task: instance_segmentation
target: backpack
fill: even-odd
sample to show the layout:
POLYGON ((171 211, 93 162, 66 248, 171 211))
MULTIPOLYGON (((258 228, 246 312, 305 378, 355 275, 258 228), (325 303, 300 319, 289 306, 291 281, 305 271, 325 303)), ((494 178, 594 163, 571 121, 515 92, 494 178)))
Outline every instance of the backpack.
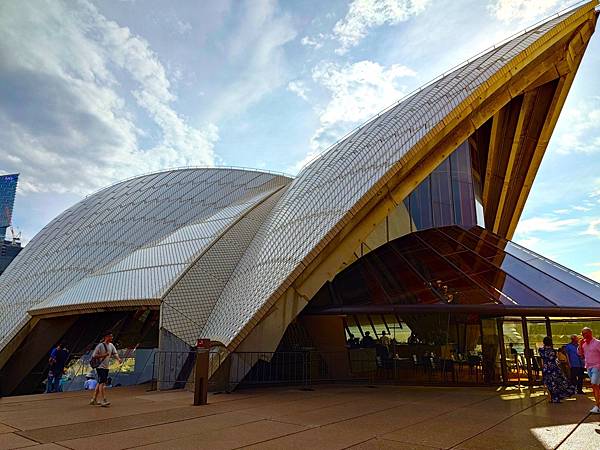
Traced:
POLYGON ((103 355, 93 356, 90 361, 90 366, 94 369, 98 368, 108 354, 108 349, 105 343, 102 343, 106 351, 107 352, 103 355))

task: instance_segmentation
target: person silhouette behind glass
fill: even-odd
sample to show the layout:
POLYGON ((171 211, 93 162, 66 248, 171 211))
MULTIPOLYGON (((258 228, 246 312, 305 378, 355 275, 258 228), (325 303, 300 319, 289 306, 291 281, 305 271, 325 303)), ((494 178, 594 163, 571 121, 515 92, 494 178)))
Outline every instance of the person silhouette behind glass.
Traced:
POLYGON ((347 347, 351 349, 359 348, 360 347, 360 343, 358 339, 352 334, 350 334, 348 339, 347 342, 347 347))
POLYGON ((370 332, 366 331, 361 341, 361 347, 364 348, 371 348, 375 347, 375 340, 370 336, 370 332))

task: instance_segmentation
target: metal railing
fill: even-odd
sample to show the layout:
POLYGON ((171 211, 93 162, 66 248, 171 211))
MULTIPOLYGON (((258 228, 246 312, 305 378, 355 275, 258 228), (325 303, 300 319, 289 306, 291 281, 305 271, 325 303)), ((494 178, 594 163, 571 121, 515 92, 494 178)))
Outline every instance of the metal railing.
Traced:
MULTIPOLYGON (((210 380, 208 387, 210 391, 228 391, 245 387, 287 385, 308 388, 312 385, 326 383, 408 384, 471 385, 500 384, 500 368, 493 364, 485 366, 480 357, 470 357, 461 361, 433 357, 412 355, 404 358, 394 358, 382 357, 374 348, 324 352, 310 350, 304 351, 274 352, 244 352, 222 353, 210 351, 210 380)), ((196 351, 187 352, 156 352, 154 362, 152 389, 162 390, 183 388, 192 389, 194 384, 194 366, 196 358, 196 351)))

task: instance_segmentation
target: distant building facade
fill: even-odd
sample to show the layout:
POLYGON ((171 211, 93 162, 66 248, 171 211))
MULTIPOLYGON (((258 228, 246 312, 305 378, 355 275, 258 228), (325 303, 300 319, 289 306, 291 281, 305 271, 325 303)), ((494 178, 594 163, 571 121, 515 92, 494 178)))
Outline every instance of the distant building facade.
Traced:
POLYGON ((6 236, 7 230, 10 226, 11 222, 19 174, 9 174, 7 175, 0 175, 0 273, 1 275, 11 262, 18 254, 22 248, 19 241, 10 238, 7 240, 6 236))
POLYGON ((18 174, 10 174, 6 175, 0 175, 0 241, 5 239, 6 232, 11 223, 11 221, 15 198, 18 179, 18 174))

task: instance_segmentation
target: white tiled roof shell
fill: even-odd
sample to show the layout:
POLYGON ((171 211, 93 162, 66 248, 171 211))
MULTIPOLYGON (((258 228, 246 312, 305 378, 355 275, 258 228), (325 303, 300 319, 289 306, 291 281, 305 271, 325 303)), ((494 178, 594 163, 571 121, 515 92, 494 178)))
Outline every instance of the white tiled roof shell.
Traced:
POLYGON ((249 210, 218 238, 212 242, 210 246, 194 263, 161 300, 161 326, 191 345, 195 345, 196 339, 202 337, 201 331, 205 326, 217 300, 237 266, 241 258, 256 235, 257 231, 279 200, 284 190, 280 190, 249 210))
POLYGON ((143 176, 116 184, 87 198, 65 211, 44 228, 21 252, 7 271, 0 276, 0 351, 30 318, 28 311, 37 307, 66 309, 73 305, 89 304, 90 308, 104 301, 121 301, 125 307, 130 300, 157 298, 205 246, 240 215, 291 181, 287 177, 260 172, 235 169, 182 169, 143 176))
POLYGON ((225 287, 203 331, 203 336, 218 340, 228 346, 255 316, 257 320, 287 287, 317 253, 317 249, 332 238, 341 221, 374 186, 392 172, 398 170, 398 162, 407 155, 414 145, 475 90, 510 61, 560 22, 567 19, 574 12, 569 12, 538 27, 480 56, 428 86, 380 115, 339 143, 304 169, 292 183, 261 228, 225 287))

